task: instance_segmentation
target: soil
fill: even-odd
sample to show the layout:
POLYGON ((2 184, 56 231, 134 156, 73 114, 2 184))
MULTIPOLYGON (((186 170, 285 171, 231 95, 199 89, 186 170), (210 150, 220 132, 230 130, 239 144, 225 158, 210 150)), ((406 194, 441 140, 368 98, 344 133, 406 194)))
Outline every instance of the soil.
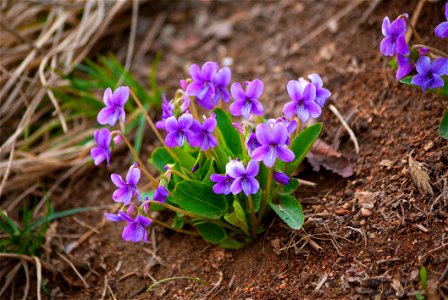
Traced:
MULTIPOLYGON (((322 74, 326 86, 333 92, 332 101, 344 117, 352 115, 348 123, 359 141, 360 153, 356 154, 351 140, 333 113, 326 109, 322 117, 324 128, 322 139, 329 144, 340 143, 339 149, 354 165, 354 175, 346 179, 324 168, 314 173, 308 164, 298 176, 317 183, 316 188, 304 187, 297 192, 307 217, 303 231, 291 230, 275 217, 267 230, 256 242, 239 251, 223 250, 196 238, 171 232, 156 226, 151 229, 151 242, 147 244, 132 244, 121 240, 121 225, 102 221, 104 210, 112 210, 110 171, 103 168, 89 169, 88 173, 67 183, 70 194, 60 193, 58 209, 86 206, 107 206, 103 210, 76 215, 76 219, 97 229, 98 233, 91 233, 68 256, 89 285, 87 289, 70 266, 54 253, 78 239, 63 238, 61 234, 84 234, 91 230, 70 218, 57 222, 45 257, 57 268, 65 271, 62 277, 45 273, 46 286, 54 299, 98 299, 105 298, 128 299, 312 299, 414 298, 417 291, 423 292, 419 274, 421 266, 425 266, 428 274, 428 299, 448 298, 448 249, 447 245, 448 233, 448 154, 447 141, 438 136, 437 127, 444 110, 434 96, 397 83, 394 72, 379 52, 382 19, 387 15, 393 19, 403 12, 413 13, 418 1, 383 1, 369 14, 370 0, 357 5, 347 1, 284 1, 262 2, 237 1, 223 2, 194 1, 163 4, 150 3, 143 6, 138 42, 142 41, 152 24, 144 21, 158 15, 164 16, 164 23, 151 49, 152 53, 163 52, 157 73, 159 81, 170 93, 187 74, 186 67, 192 63, 201 63, 207 60, 222 61, 232 59, 233 82, 261 78, 265 84, 265 93, 261 100, 271 116, 279 116, 287 96, 285 89, 287 81, 314 72, 322 74), (411 174, 410 159, 422 163, 428 174, 433 193, 426 192, 417 186, 411 174), (311 32, 328 22, 328 27, 301 47, 299 43, 311 32), (199 278, 202 282, 184 278, 161 282, 146 293, 146 289, 155 281, 180 276, 199 278), (349 12, 336 23, 330 20, 345 10, 349 12)), ((422 38, 443 49, 448 44, 432 37, 433 28, 443 20, 442 2, 425 4, 417 26, 422 38)), ((126 153, 115 155, 111 171, 124 173, 130 160, 126 153)), ((147 57, 141 62, 134 62, 134 73, 144 78, 149 72, 151 57, 147 57)), ((153 147, 153 138, 148 130, 144 153, 149 153, 153 147)))

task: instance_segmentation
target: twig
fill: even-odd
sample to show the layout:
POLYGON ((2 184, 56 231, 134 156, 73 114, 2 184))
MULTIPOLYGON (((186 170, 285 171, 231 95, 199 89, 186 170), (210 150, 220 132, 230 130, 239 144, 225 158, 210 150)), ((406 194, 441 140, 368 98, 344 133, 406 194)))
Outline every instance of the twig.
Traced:
POLYGON ((66 262, 73 270, 80 279, 84 285, 86 289, 90 287, 74 265, 70 260, 63 255, 58 252, 57 251, 58 256, 66 262))
POLYGON ((346 122, 342 116, 339 112, 337 108, 332 104, 331 105, 330 103, 329 108, 335 115, 336 116, 347 131, 351 139, 354 144, 356 153, 359 154, 359 145, 356 136, 352 130, 346 122))
MULTIPOLYGON (((426 1, 427 0, 420 0, 412 16, 411 20, 409 24, 411 27, 415 29, 415 27, 419 18, 423 7, 426 1)), ((414 30, 409 30, 411 31, 406 32, 405 39, 408 44, 412 36, 414 30)))
POLYGON ((11 147, 10 155, 8 161, 7 167, 1 183, 0 188, 0 197, 1 197, 3 190, 10 172, 11 166, 13 160, 15 149, 15 141, 13 141, 13 143, 11 147))
POLYGON ((22 265, 24 269, 26 281, 24 290, 24 294, 22 298, 24 300, 26 300, 28 296, 30 283, 29 272, 29 270, 27 262, 21 261, 22 265))
POLYGON ((121 75, 118 81, 118 85, 121 85, 124 79, 124 73, 128 72, 130 70, 132 61, 135 44, 135 42, 137 27, 139 4, 139 0, 132 0, 132 10, 131 25, 129 37, 129 42, 127 50, 126 59, 124 69, 125 72, 121 75))
POLYGON ((326 273, 325 272, 321 279, 317 285, 315 289, 315 291, 319 291, 328 278, 328 274, 326 273))
POLYGON ((35 256, 33 256, 33 258, 35 262, 36 267, 37 283, 37 299, 40 300, 41 300, 41 290, 42 272, 42 268, 40 260, 35 256))

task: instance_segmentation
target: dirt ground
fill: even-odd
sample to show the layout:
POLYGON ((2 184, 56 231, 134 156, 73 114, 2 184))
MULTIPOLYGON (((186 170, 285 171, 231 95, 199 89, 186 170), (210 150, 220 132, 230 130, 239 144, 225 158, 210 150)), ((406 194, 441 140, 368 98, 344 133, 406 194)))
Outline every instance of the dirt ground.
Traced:
MULTIPOLYGON (((354 164, 354 176, 344 178, 328 170, 313 172, 308 164, 299 177, 318 183, 316 188, 304 187, 297 192, 307 217, 303 231, 294 231, 275 218, 267 230, 253 245, 239 251, 224 250, 208 244, 201 239, 173 233, 156 226, 151 230, 151 242, 145 245, 127 243, 121 240, 121 225, 101 221, 104 211, 112 209, 110 171, 103 167, 89 169, 88 173, 67 183, 70 193, 59 192, 58 209, 86 206, 105 206, 104 210, 79 215, 59 221, 52 228, 54 234, 44 257, 65 274, 61 277, 45 273, 46 284, 52 299, 224 299, 413 299, 417 291, 422 291, 419 275, 420 266, 426 266, 428 273, 429 299, 448 297, 448 147, 447 141, 438 136, 436 129, 443 110, 432 95, 398 84, 387 60, 379 54, 383 16, 394 18, 403 12, 413 13, 418 1, 382 1, 371 12, 371 2, 337 1, 283 1, 261 2, 237 1, 186 1, 168 4, 149 3, 141 7, 142 16, 137 42, 141 41, 153 24, 151 20, 160 18, 163 22, 151 49, 155 53, 161 50, 162 58, 158 68, 158 81, 167 88, 168 95, 186 75, 188 64, 232 59, 233 82, 261 78, 266 86, 262 102, 271 116, 279 116, 287 95, 285 89, 287 81, 314 72, 323 75, 325 85, 333 92, 332 101, 344 117, 350 116, 349 123, 359 141, 360 151, 356 156, 353 144, 335 116, 327 109, 321 118, 324 123, 323 141, 340 144, 339 150, 354 164), (433 193, 427 192, 417 186, 412 176, 409 160, 422 163, 428 172, 433 193), (68 255, 86 282, 87 288, 69 265, 53 253, 73 245, 80 237, 83 242, 68 255), (187 279, 177 279, 160 283, 146 294, 146 290, 154 281, 181 276, 199 278, 202 283, 187 279), (307 39, 313 31, 317 33, 313 38, 307 39)), ((446 50, 447 41, 437 41, 432 36, 433 28, 443 20, 442 2, 425 4, 417 26, 422 38, 446 50)), ((115 156, 111 171, 124 173, 130 158, 122 153, 115 156)), ((150 67, 151 56, 134 63, 134 73, 144 79, 150 67)), ((153 146, 153 138, 148 130, 144 151, 148 156, 153 146)), ((110 42, 117 49, 120 41, 118 37, 110 42)))

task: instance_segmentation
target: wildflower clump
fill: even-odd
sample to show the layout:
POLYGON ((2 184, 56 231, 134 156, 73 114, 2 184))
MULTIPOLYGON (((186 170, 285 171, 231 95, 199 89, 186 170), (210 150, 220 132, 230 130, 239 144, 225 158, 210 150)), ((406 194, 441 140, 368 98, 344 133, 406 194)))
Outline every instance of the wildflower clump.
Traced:
MULTIPOLYGON (((448 105, 441 97, 448 97, 448 53, 444 52, 446 49, 440 50, 424 44, 414 26, 408 23, 408 14, 404 13, 390 23, 389 17, 385 17, 382 24, 382 33, 384 37, 380 44, 380 51, 385 56, 393 56, 397 57, 390 63, 397 66, 396 79, 407 85, 419 87, 424 91, 435 93, 445 112, 439 127, 439 132, 442 137, 448 138, 448 105), (407 31, 411 29, 418 43, 410 46, 406 38, 407 31)), ((434 32, 435 37, 443 39, 448 38, 448 2, 446 2, 444 8, 445 17, 447 21, 441 23, 435 27, 434 32)))
POLYGON ((180 86, 172 100, 163 97, 161 120, 154 124, 134 93, 128 87, 119 87, 114 91, 107 89, 104 94, 105 107, 98 113, 99 124, 114 126, 125 121, 124 105, 130 97, 136 102, 161 145, 153 150, 148 161, 159 173, 155 175, 148 170, 143 160, 139 157, 124 133, 119 129, 110 131, 106 127, 95 133, 96 146, 91 151, 96 166, 105 160, 109 166, 111 151, 111 140, 117 143, 123 140, 133 155, 136 162, 132 164, 124 179, 120 174, 111 174, 111 181, 117 187, 111 198, 122 205, 117 213, 105 213, 106 220, 125 223, 122 235, 124 240, 134 242, 147 241, 147 228, 154 223, 182 233, 201 236, 207 241, 225 248, 238 249, 256 238, 257 234, 263 231, 270 211, 274 212, 291 228, 300 229, 305 220, 300 203, 292 194, 298 186, 298 180, 291 176, 321 132, 322 124, 318 123, 305 128, 299 124, 311 118, 319 117, 322 107, 331 94, 323 85, 321 77, 317 74, 308 75, 309 81, 302 78, 289 81, 286 90, 292 100, 284 106, 284 115, 274 119, 266 119, 262 103, 264 84, 259 78, 242 84, 235 82, 229 87, 231 80, 231 70, 227 67, 220 68, 216 62, 207 62, 202 65, 191 65, 189 79, 180 81, 180 86), (169 222, 160 219, 162 209, 173 211, 169 222), (229 113, 222 109, 223 103, 230 102, 229 113))

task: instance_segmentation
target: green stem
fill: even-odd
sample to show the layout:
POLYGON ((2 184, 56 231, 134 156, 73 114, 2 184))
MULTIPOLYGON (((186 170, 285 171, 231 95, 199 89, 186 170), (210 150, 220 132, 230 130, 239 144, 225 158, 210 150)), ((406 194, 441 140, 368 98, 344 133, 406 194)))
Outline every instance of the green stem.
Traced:
POLYGON ((251 228, 252 232, 252 238, 255 239, 256 237, 256 229, 258 225, 258 223, 257 219, 255 215, 254 207, 253 203, 252 196, 250 193, 248 196, 248 202, 250 209, 252 224, 251 228))
POLYGON ((173 227, 170 225, 162 221, 156 219, 152 217, 148 214, 147 217, 153 221, 155 223, 161 226, 172 230, 177 232, 186 234, 194 236, 199 236, 199 233, 197 232, 191 231, 173 227))
POLYGON ((273 169, 271 168, 269 168, 269 170, 267 182, 266 192, 264 201, 262 201, 260 209, 258 216, 258 219, 257 224, 260 224, 263 217, 264 212, 266 208, 266 205, 269 198, 271 189, 273 173, 273 169))

